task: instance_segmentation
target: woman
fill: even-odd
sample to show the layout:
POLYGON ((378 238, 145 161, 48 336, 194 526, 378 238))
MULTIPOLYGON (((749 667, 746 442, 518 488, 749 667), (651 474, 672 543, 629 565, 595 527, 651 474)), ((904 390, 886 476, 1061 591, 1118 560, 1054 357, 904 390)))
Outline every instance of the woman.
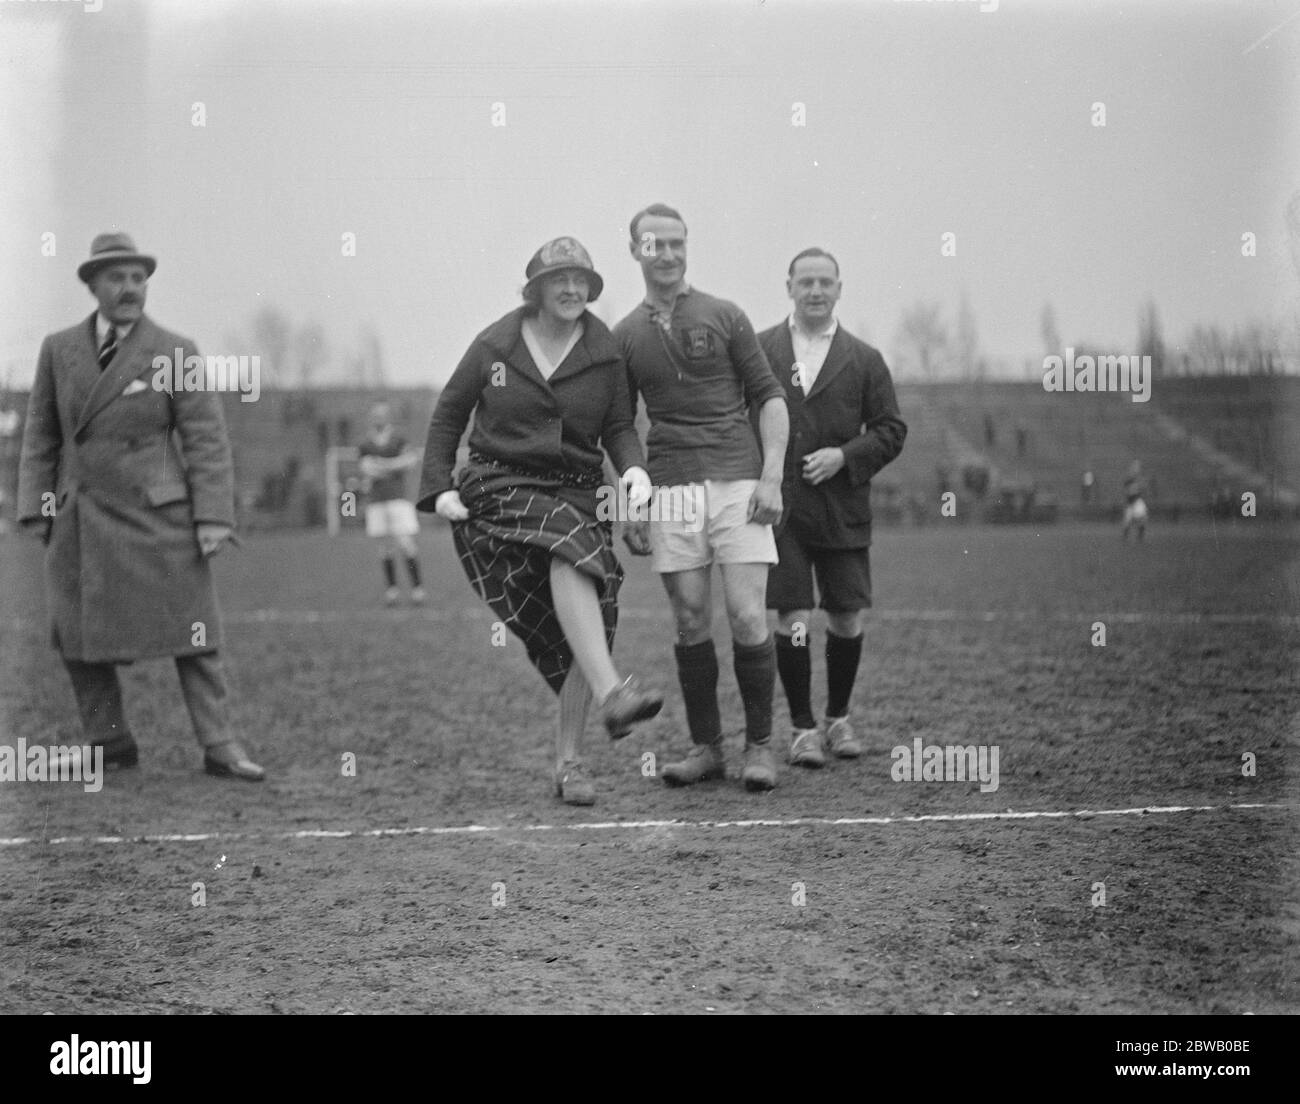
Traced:
POLYGON ((617 673, 610 655, 617 619, 617 594, 623 575, 610 541, 610 523, 596 518, 597 491, 602 482, 602 444, 618 470, 629 505, 637 508, 650 498, 650 484, 632 417, 623 361, 608 328, 585 309, 602 292, 603 282, 582 245, 564 236, 544 245, 527 264, 523 304, 477 336, 440 396, 430 424, 417 509, 436 512, 453 523, 453 539, 472 586, 525 645, 529 658, 559 698, 559 729, 556 747, 556 792, 568 805, 594 804, 594 788, 579 758, 579 744, 594 694, 611 739, 627 735, 632 724, 658 714, 664 698, 617 673), (457 446, 472 413, 468 466, 453 480, 457 446))

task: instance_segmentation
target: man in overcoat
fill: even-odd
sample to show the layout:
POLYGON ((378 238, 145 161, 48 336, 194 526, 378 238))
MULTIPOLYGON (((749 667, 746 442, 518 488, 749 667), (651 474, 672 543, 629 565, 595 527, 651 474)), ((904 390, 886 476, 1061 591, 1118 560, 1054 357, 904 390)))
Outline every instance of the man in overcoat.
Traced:
POLYGON ((78 274, 98 303, 97 311, 77 325, 44 338, 30 397, 20 461, 17 519, 46 542, 46 591, 53 643, 68 670, 87 742, 103 747, 105 767, 135 767, 139 752, 124 715, 117 665, 153 657, 172 656, 208 774, 259 782, 265 775, 233 737, 227 715, 227 683, 219 655, 221 624, 209 559, 232 535, 234 521, 232 460, 219 396, 201 385, 187 390, 173 362, 198 355, 192 341, 156 326, 143 312, 148 280, 157 266, 154 258, 138 252, 127 234, 99 234, 78 274), (166 357, 167 369, 160 372, 154 359, 166 357))
POLYGON ((790 429, 782 492, 787 512, 775 534, 780 561, 767 576, 767 607, 777 611, 776 654, 778 674, 789 703, 793 729, 788 756, 792 766, 823 767, 827 749, 839 758, 856 758, 863 750, 850 720, 850 703, 863 648, 863 612, 872 605, 869 548, 871 541, 870 479, 901 452, 906 433, 889 372, 881 353, 841 327, 833 312, 842 290, 838 262, 826 251, 813 247, 798 254, 788 268, 787 290, 795 307, 790 317, 759 335, 759 342, 788 399, 790 429), (818 727, 811 708, 810 619, 814 601, 814 574, 820 606, 828 616, 825 649, 827 679, 826 730, 818 727))

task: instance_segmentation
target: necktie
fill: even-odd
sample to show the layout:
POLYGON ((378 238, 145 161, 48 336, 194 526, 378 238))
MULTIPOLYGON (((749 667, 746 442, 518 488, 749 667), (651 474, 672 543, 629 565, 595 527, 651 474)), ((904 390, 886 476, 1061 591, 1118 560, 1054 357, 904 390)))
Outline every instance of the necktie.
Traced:
POLYGON ((116 326, 110 326, 103 345, 98 354, 97 361, 101 372, 105 369, 114 357, 118 346, 116 326))

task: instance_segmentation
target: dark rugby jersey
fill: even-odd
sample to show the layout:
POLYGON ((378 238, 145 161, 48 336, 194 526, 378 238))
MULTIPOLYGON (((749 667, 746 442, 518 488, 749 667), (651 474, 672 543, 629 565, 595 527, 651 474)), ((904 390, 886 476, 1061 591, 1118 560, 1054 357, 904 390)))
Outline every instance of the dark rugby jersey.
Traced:
MULTIPOLYGON (((403 470, 389 473, 371 479, 368 499, 372 502, 381 502, 405 498, 407 472, 403 470)), ((384 459, 394 459, 402 455, 406 449, 406 439, 394 432, 386 443, 381 445, 368 437, 358 447, 359 457, 371 456, 384 459)))
POLYGON ((649 476, 655 485, 672 485, 709 480, 755 479, 762 474, 762 457, 747 411, 775 397, 785 401, 784 388, 774 376, 745 314, 734 304, 689 287, 677 296, 667 328, 655 319, 654 310, 644 301, 612 329, 626 360, 633 412, 638 391, 644 396, 651 425, 647 440, 649 476))

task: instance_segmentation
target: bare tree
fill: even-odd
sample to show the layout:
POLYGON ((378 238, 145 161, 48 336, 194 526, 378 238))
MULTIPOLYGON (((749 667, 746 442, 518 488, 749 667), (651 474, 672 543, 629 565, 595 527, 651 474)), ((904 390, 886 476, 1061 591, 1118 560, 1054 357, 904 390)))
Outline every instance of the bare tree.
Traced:
POLYGON ((284 383, 287 371, 291 336, 291 325, 286 315, 275 307, 267 305, 260 308, 253 317, 251 327, 253 350, 260 356, 263 386, 278 386, 284 383))
POLYGON ((899 329, 899 338, 906 356, 913 358, 920 376, 928 381, 933 381, 946 360, 949 346, 948 332, 941 318, 941 308, 938 302, 918 302, 904 310, 899 329))
POLYGON ((1291 259, 1298 279, 1300 276, 1300 191, 1296 191, 1292 196, 1286 208, 1286 219, 1288 231, 1288 237, 1291 259))
POLYGON ((293 358, 297 371, 298 385, 302 388, 309 388, 318 376, 319 369, 328 362, 328 348, 326 336, 323 328, 318 322, 310 321, 296 332, 293 339, 293 358))
POLYGON ((963 289, 959 307, 956 341, 956 352, 958 368, 965 379, 972 380, 983 377, 985 365, 979 354, 979 344, 976 324, 966 291, 963 289))
POLYGON ((1193 371, 1198 374, 1219 375, 1227 373, 1229 360, 1228 341, 1215 324, 1194 326, 1187 345, 1193 371))
POLYGON ((361 360, 364 367, 365 377, 373 386, 382 387, 386 385, 386 367, 382 343, 379 333, 371 323, 366 323, 361 327, 359 343, 361 360))
POLYGON ((1163 376, 1165 363, 1165 347, 1157 308, 1153 299, 1148 299, 1139 312, 1138 337, 1138 355, 1151 357, 1151 369, 1153 377, 1163 376))
POLYGON ((1063 350, 1055 310, 1051 303, 1047 301, 1040 312, 1040 332, 1044 344, 1045 356, 1062 355, 1063 350))

